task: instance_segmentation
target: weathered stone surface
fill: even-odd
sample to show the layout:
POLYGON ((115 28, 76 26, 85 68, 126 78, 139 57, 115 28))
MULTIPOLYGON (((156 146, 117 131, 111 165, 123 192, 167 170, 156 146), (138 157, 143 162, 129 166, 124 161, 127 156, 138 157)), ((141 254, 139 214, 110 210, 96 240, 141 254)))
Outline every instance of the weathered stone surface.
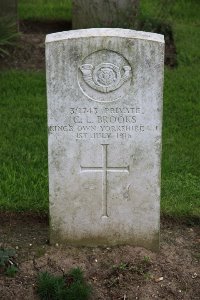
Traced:
POLYGON ((110 27, 126 27, 134 24, 136 17, 138 13, 139 5, 139 0, 80 0, 73 0, 72 5, 73 3, 72 10, 72 21, 74 29, 89 28, 110 27))
POLYGON ((47 90, 48 100, 49 168, 50 215, 51 221, 51 243, 59 242, 76 245, 85 245, 89 246, 127 244, 142 246, 156 250, 159 245, 160 169, 161 147, 162 103, 163 70, 164 52, 164 40, 162 35, 119 29, 89 29, 51 34, 46 37, 47 90))

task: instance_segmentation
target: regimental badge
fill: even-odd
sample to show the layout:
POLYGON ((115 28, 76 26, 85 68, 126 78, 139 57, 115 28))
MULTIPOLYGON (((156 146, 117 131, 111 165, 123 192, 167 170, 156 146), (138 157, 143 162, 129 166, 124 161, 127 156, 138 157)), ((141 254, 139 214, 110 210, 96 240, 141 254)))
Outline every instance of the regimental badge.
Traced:
POLYGON ((102 63, 95 67, 93 65, 89 64, 85 64, 81 66, 80 67, 81 72, 82 70, 84 80, 90 87, 100 92, 107 93, 115 90, 122 86, 131 76, 131 67, 129 66, 123 66, 121 70, 118 66, 117 66, 111 63, 102 63))
POLYGON ((128 95, 129 93, 130 82, 133 77, 133 71, 131 66, 127 60, 120 54, 110 50, 104 49, 92 53, 85 58, 79 66, 78 71, 78 80, 79 86, 82 91, 88 98, 98 102, 112 102, 117 100, 128 95))

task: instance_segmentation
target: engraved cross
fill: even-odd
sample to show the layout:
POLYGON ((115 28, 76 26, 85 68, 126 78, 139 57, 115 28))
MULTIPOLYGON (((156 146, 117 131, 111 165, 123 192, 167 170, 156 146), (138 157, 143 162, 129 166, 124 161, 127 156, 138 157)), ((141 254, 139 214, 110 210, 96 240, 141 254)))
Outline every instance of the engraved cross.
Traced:
POLYGON ((102 146, 102 167, 82 167, 81 165, 81 173, 90 172, 101 172, 102 174, 102 217, 108 217, 107 208, 107 183, 108 185, 107 176, 108 172, 118 172, 129 173, 129 166, 125 167, 108 167, 107 158, 107 149, 109 145, 110 144, 101 144, 102 146))

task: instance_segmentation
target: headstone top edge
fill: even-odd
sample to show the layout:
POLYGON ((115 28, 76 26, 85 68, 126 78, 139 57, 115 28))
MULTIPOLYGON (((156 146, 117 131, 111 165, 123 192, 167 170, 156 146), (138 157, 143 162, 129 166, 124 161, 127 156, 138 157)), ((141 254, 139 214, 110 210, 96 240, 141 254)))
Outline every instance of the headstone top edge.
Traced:
POLYGON ((46 37, 45 43, 57 42, 59 41, 73 39, 92 37, 117 37, 137 39, 141 39, 158 42, 161 43, 165 43, 164 39, 164 35, 155 33, 151 33, 147 32, 133 30, 129 29, 109 28, 93 28, 89 29, 83 29, 66 31, 49 34, 46 37))

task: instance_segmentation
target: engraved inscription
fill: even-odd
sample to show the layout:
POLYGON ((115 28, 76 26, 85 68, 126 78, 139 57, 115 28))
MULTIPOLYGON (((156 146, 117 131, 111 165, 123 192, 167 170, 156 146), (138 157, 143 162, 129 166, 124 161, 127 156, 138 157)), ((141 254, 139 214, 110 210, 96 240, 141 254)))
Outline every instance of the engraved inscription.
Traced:
POLYGON ((100 92, 107 93, 115 90, 119 88, 130 78, 131 74, 131 67, 129 66, 123 66, 121 71, 118 66, 110 63, 101 63, 101 64, 95 67, 90 64, 85 64, 81 66, 80 67, 81 72, 82 70, 83 78, 88 85, 92 88, 100 92))
POLYGON ((88 172, 98 172, 102 173, 102 217, 108 217, 107 204, 107 183, 108 185, 107 178, 107 173, 110 172, 118 172, 129 173, 129 166, 125 167, 110 167, 108 166, 107 157, 107 149, 109 145, 110 144, 101 144, 102 146, 102 167, 94 167, 96 166, 90 167, 82 167, 81 165, 81 173, 88 172))
MULTIPOLYGON (((133 68, 127 60, 123 55, 111 50, 103 49, 92 53, 83 59, 78 67, 78 83, 82 93, 90 99, 99 102, 112 102, 120 99, 120 98, 128 96, 130 93, 130 84, 133 77, 133 68)), ((133 81, 132 84, 133 87, 133 81)))
POLYGON ((78 106, 74 106, 69 108, 69 112, 63 119, 63 124, 52 124, 49 127, 49 134, 54 134, 63 132, 63 134, 68 134, 72 137, 77 140, 82 139, 106 139, 108 140, 112 138, 116 140, 121 139, 129 139, 135 137, 139 134, 141 134, 146 130, 148 130, 148 126, 143 124, 144 111, 141 107, 137 106, 112 106, 108 107, 104 106, 84 107, 78 106))

